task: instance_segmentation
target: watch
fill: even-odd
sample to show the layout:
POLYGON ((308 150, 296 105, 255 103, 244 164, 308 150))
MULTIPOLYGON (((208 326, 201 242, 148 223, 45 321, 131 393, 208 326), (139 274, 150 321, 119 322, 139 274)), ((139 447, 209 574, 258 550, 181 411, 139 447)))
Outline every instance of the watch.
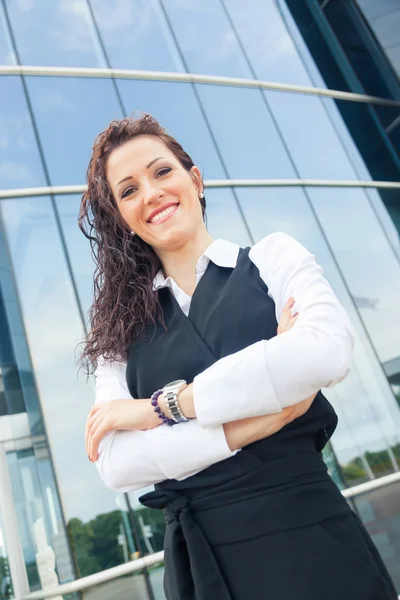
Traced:
POLYGON ((182 388, 182 387, 187 385, 187 381, 183 379, 179 379, 169 383, 163 387, 164 400, 173 420, 178 423, 183 422, 189 421, 189 419, 183 414, 178 401, 178 395, 182 388))

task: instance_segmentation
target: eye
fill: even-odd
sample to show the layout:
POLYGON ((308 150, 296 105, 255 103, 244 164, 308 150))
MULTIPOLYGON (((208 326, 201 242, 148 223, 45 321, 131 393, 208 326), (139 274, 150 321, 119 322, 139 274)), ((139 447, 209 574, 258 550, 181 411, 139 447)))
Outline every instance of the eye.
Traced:
POLYGON ((131 187, 129 187, 122 193, 121 198, 124 198, 132 194, 138 188, 131 187))
POLYGON ((158 171, 156 177, 165 175, 171 171, 172 169, 169 167, 165 167, 163 168, 162 168, 158 171))

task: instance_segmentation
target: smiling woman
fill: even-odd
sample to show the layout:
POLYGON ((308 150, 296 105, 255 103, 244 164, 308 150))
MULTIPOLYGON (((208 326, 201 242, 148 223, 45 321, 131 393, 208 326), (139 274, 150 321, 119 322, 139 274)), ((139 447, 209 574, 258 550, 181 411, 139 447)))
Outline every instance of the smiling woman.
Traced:
POLYGON ((224 240, 212 240, 205 223, 205 202, 201 173, 185 151, 149 114, 139 119, 115 121, 96 139, 87 174, 88 188, 82 199, 79 226, 90 239, 96 263, 95 296, 83 359, 96 365, 96 402, 86 422, 86 450, 108 488, 123 492, 155 484, 156 490, 139 498, 143 505, 164 510, 167 522, 165 544, 165 591, 167 600, 259 600, 263 597, 288 600, 296 596, 310 600, 395 600, 396 593, 380 557, 366 531, 328 475, 321 452, 336 428, 337 416, 320 389, 338 384, 349 373, 355 337, 349 318, 315 260, 315 256, 293 238, 278 230, 248 249, 224 240))
POLYGON ((144 323, 154 322, 160 310, 153 289, 152 280, 161 268, 161 257, 165 248, 172 247, 178 250, 189 240, 194 248, 200 235, 209 243, 211 239, 203 222, 206 204, 200 171, 177 141, 168 134, 152 116, 144 115, 141 119, 113 121, 107 129, 97 137, 92 158, 87 171, 88 189, 82 200, 78 223, 85 236, 89 238, 97 260, 94 283, 95 299, 90 311, 90 318, 93 326, 82 356, 87 358, 89 368, 100 355, 115 360, 126 359, 132 336, 139 338, 144 333, 144 323), (172 213, 160 218, 160 213, 172 206, 179 207, 179 216, 172 213), (168 228, 162 225, 168 220, 168 228), (196 229, 198 233, 191 239, 196 229))

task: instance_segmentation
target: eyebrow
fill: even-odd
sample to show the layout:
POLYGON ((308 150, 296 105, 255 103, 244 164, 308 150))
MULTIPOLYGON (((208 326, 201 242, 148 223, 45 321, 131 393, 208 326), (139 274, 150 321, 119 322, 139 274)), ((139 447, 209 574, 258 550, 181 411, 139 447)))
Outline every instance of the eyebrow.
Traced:
MULTIPOLYGON (((164 157, 158 157, 151 161, 146 167, 146 169, 148 169, 157 161, 162 159, 164 157)), ((120 180, 116 187, 117 188, 122 183, 132 178, 131 174, 130 176, 125 177, 124 179, 120 180)))

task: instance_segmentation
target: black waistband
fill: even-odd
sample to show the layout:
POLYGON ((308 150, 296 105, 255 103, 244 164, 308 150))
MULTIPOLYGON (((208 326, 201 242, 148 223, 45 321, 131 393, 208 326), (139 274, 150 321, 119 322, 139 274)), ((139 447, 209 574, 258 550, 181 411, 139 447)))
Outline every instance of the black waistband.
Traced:
POLYGON ((183 600, 208 600, 212 598, 232 600, 214 556, 212 546, 238 542, 281 530, 302 527, 349 512, 348 505, 328 475, 321 454, 316 451, 296 454, 268 463, 214 487, 205 489, 188 487, 185 491, 184 482, 170 482, 168 489, 162 488, 141 497, 139 501, 147 507, 164 509, 167 525, 165 547, 170 553, 171 559, 168 569, 173 570, 173 574, 166 572, 166 579, 170 576, 178 582, 178 590, 184 590, 179 597, 183 600), (183 566, 190 564, 190 571, 183 566))

